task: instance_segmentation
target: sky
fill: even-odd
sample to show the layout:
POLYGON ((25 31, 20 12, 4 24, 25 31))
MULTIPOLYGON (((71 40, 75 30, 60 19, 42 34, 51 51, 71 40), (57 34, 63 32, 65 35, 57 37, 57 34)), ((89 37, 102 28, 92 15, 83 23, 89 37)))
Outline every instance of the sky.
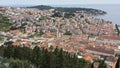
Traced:
POLYGON ((65 5, 68 4, 66 5, 75 4, 120 4, 120 0, 0 0, 0 5, 65 5))

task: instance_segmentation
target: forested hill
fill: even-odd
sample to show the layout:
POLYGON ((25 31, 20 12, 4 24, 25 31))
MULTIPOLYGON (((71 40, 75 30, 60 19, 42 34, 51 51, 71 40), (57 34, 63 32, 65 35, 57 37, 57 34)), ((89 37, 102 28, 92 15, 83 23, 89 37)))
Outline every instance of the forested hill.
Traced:
POLYGON ((36 8, 42 10, 54 9, 54 7, 42 5, 38 5, 40 6, 36 6, 28 7, 29 8, 36 8))
POLYGON ((71 7, 54 7, 43 5, 39 5, 37 6, 27 7, 30 8, 36 8, 41 10, 54 9, 58 11, 65 12, 74 13, 78 11, 83 11, 87 14, 96 15, 102 15, 106 14, 106 12, 101 10, 90 8, 85 8, 71 7))

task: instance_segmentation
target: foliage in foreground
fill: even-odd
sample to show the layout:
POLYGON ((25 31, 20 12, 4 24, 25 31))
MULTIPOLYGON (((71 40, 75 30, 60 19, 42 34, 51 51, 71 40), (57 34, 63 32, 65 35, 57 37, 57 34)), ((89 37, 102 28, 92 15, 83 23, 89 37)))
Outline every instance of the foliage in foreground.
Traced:
POLYGON ((3 57, 8 59, 13 58, 13 59, 8 62, 12 63, 11 66, 17 66, 19 67, 11 67, 14 68, 31 68, 29 67, 38 68, 89 68, 91 67, 91 63, 88 63, 90 62, 83 60, 85 59, 78 59, 76 55, 72 55, 67 52, 64 52, 62 49, 56 48, 54 51, 49 49, 49 52, 48 49, 40 48, 36 46, 34 49, 32 49, 25 47, 19 47, 10 45, 8 46, 1 46, 0 48, 5 51, 0 51, 3 52, 3 57), (24 64, 21 63, 24 62, 24 64), (22 67, 19 66, 21 66, 22 64, 22 67))
POLYGON ((16 59, 11 58, 9 59, 0 57, 0 63, 1 61, 0 66, 0 68, 30 68, 30 63, 27 61, 16 59))

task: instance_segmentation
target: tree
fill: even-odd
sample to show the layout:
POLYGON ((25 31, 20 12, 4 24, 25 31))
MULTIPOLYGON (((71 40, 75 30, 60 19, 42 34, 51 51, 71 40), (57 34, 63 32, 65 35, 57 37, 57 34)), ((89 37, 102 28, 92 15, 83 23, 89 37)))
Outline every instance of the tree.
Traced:
POLYGON ((66 35, 71 35, 73 34, 69 31, 67 31, 63 34, 66 35))
POLYGON ((119 68, 120 66, 120 57, 119 57, 116 64, 115 68, 119 68))
POLYGON ((98 62, 99 64, 98 68, 106 68, 106 65, 105 60, 97 59, 93 61, 95 62, 93 63, 98 62))
POLYGON ((42 61, 41 54, 42 56, 40 48, 37 46, 33 49, 33 55, 32 59, 33 57, 32 63, 35 64, 36 67, 39 68, 41 65, 42 67, 41 63, 42 61))
POLYGON ((9 27, 11 24, 9 21, 8 17, 3 15, 3 14, 0 13, 0 29, 5 30, 3 31, 8 31, 9 29, 9 27))
POLYGON ((120 33, 120 31, 117 24, 115 24, 115 25, 117 32, 118 37, 120 33))
POLYGON ((48 68, 56 68, 56 63, 55 65, 56 61, 56 56, 52 53, 54 52, 49 52, 50 63, 50 67, 48 68))
POLYGON ((98 68, 106 68, 105 60, 101 60, 101 61, 98 68))
POLYGON ((47 49, 44 49, 44 53, 43 51, 42 55, 43 53, 42 58, 42 62, 41 65, 44 66, 40 68, 50 68, 50 57, 49 53, 47 49))
POLYGON ((0 56, 3 56, 4 52, 4 46, 0 46, 0 56))
POLYGON ((25 59, 24 58, 24 53, 23 48, 19 47, 15 47, 14 54, 14 58, 17 59, 17 58, 21 60, 25 59))
MULTIPOLYGON (((6 59, 13 58, 10 61, 10 66, 13 68, 30 68, 29 65, 30 64, 35 68, 89 68, 91 67, 91 63, 87 61, 86 61, 83 59, 78 59, 77 56, 64 51, 62 51, 64 50, 57 47, 56 47, 53 52, 53 50, 51 51, 49 50, 48 52, 48 49, 37 47, 39 46, 34 47, 34 49, 32 49, 25 47, 20 47, 9 45, 3 48, 4 50, 4 57, 6 57, 6 59)), ((100 64, 101 66, 99 67, 105 68, 104 66, 104 62, 99 62, 102 64, 100 64)))
POLYGON ((70 18, 76 15, 74 13, 70 13, 68 12, 64 14, 65 19, 66 18, 70 18))
POLYGON ((12 68, 31 68, 30 65, 31 64, 27 61, 25 61, 17 59, 16 60, 12 58, 7 60, 9 61, 8 64, 9 62, 9 67, 12 68))
POLYGON ((59 50, 58 48, 58 51, 56 55, 56 68, 62 68, 63 66, 63 50, 61 49, 59 50))
POLYGON ((53 15, 51 16, 54 17, 62 17, 62 12, 58 11, 55 11, 53 15))
POLYGON ((11 45, 7 46, 5 49, 4 47, 4 52, 3 56, 9 58, 13 57, 14 55, 14 47, 11 45))

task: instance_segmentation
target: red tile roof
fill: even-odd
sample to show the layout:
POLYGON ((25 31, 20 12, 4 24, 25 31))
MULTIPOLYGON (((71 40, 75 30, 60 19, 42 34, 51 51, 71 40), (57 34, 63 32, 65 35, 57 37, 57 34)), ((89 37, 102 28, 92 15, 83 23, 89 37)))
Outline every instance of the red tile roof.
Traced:
POLYGON ((120 36, 107 35, 103 35, 98 38, 102 39, 106 39, 115 40, 120 40, 120 36))
POLYGON ((17 42, 13 42, 12 45, 15 46, 19 46, 20 44, 20 42, 16 41, 17 42))
POLYGON ((110 54, 114 54, 114 50, 112 49, 106 49, 101 47, 97 47, 87 46, 86 49, 94 51, 99 52, 110 54))
POLYGON ((90 62, 92 62, 93 61, 91 57, 90 56, 86 56, 85 58, 84 56, 84 59, 90 62))

